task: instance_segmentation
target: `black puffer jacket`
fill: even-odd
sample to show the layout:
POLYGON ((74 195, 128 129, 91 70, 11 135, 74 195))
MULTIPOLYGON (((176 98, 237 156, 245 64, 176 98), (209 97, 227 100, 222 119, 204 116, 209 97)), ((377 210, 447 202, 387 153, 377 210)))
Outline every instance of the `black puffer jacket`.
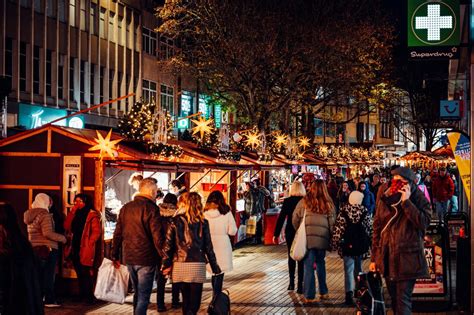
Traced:
POLYGON ((412 184, 410 199, 403 202, 399 202, 399 196, 393 200, 388 200, 387 191, 388 185, 384 184, 379 188, 382 189, 378 195, 376 213, 374 218, 373 231, 373 235, 372 260, 383 275, 390 280, 407 280, 428 277, 428 268, 424 253, 424 237, 427 227, 429 226, 432 214, 430 203, 425 198, 423 193, 412 184))
POLYGON ((142 195, 136 195, 132 201, 124 205, 120 211, 114 235, 113 242, 112 258, 115 260, 119 259, 120 250, 123 246, 123 261, 125 264, 134 265, 151 266, 159 264, 160 260, 160 256, 159 252, 163 238, 162 233, 162 224, 159 209, 153 200, 146 196, 142 195))
POLYGON ((214 274, 221 273, 221 270, 217 263, 211 239, 208 221, 189 224, 183 215, 178 215, 173 219, 168 228, 163 248, 163 253, 162 270, 169 268, 173 262, 202 262, 209 263, 214 274))

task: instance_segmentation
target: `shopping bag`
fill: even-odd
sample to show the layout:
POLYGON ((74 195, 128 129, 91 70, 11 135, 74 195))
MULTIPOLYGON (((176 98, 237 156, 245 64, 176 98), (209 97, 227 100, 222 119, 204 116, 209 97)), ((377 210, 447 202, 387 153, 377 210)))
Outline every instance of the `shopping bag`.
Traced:
POLYGON ((357 279, 355 295, 357 308, 359 314, 368 315, 385 315, 386 311, 385 307, 382 280, 380 273, 376 272, 362 273, 362 272, 358 275, 357 279))
POLYGON ((125 300, 128 290, 129 274, 126 266, 122 265, 118 268, 115 268, 112 261, 106 258, 104 258, 98 272, 96 287, 94 293, 95 297, 101 300, 114 303, 123 304, 125 300))
POLYGON ((257 216, 250 216, 248 220, 247 219, 246 228, 246 234, 249 235, 254 235, 256 234, 257 216))
POLYGON ((290 250, 290 256, 295 260, 300 261, 305 257, 307 250, 307 246, 306 231, 305 224, 306 210, 305 210, 303 218, 297 231, 290 250))
POLYGON ((246 226, 245 224, 241 224, 239 227, 237 237, 237 242, 239 242, 245 239, 246 237, 246 226))

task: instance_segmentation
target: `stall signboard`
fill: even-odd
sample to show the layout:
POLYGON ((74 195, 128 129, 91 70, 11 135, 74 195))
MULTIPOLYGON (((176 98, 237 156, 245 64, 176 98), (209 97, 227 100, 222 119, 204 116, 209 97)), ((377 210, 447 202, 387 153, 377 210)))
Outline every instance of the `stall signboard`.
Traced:
MULTIPOLYGON (((62 193, 62 199, 63 203, 64 215, 68 216, 67 215, 71 210, 74 205, 75 196, 81 192, 82 172, 82 163, 81 156, 63 156, 63 170, 62 193)), ((64 257, 63 262, 63 267, 62 269, 64 278, 65 277, 73 278, 76 277, 72 263, 72 262, 68 257, 64 257)))
POLYGON ((471 189, 471 153, 470 140, 468 136, 463 133, 457 132, 448 132, 447 134, 450 144, 451 148, 452 148, 461 179, 468 202, 470 205, 471 189))
MULTIPOLYGON (((34 129, 40 127, 57 119, 64 117, 68 115, 68 111, 67 110, 48 107, 35 105, 19 103, 18 125, 23 126, 27 129, 34 129)), ((67 126, 75 128, 84 128, 84 121, 83 116, 79 115, 66 119, 64 119, 54 123, 54 125, 63 126, 67 126)))
POLYGON ((414 296, 445 296, 447 292, 446 272, 444 260, 448 258, 446 256, 444 233, 442 233, 442 227, 436 226, 430 226, 424 238, 424 252, 426 261, 428 266, 429 278, 417 279, 413 293, 414 296))
POLYGON ((466 224, 465 220, 459 219, 453 219, 448 221, 447 222, 448 231, 449 237, 449 243, 450 249, 456 249, 457 245, 457 240, 459 237, 461 228, 465 228, 466 224))

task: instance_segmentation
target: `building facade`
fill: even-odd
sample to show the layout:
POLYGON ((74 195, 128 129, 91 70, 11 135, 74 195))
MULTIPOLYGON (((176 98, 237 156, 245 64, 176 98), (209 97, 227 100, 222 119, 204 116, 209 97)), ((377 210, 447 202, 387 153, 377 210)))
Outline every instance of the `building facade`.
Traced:
POLYGON ((18 126, 30 129, 60 117, 133 93, 134 96, 107 105, 80 116, 80 120, 63 121, 59 124, 75 127, 102 128, 113 128, 117 126, 118 119, 130 110, 133 104, 139 99, 154 100, 176 117, 196 112, 199 104, 194 81, 183 76, 160 73, 157 69, 157 60, 170 58, 175 52, 174 42, 154 32, 159 23, 155 15, 155 9, 161 1, 117 0, 0 0, 0 76, 6 77, 11 83, 11 91, 8 97, 8 127, 18 126), (185 91, 186 109, 181 110, 181 89, 185 91))

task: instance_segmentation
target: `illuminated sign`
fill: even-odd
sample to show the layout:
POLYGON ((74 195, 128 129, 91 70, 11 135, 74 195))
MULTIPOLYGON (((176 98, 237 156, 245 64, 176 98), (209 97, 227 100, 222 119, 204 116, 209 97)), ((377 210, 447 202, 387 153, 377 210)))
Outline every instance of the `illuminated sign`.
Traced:
POLYGON ((459 8, 460 10, 459 0, 408 0, 408 47, 425 46, 457 46, 460 42, 459 17, 459 8))
POLYGON ((188 129, 189 127, 189 119, 185 118, 187 119, 182 119, 178 120, 177 125, 178 128, 181 129, 188 129))
MULTIPOLYGON (((59 118, 64 117, 68 115, 68 111, 63 109, 59 109, 42 106, 25 104, 21 103, 19 104, 18 125, 24 126, 27 129, 34 129, 40 127, 53 121, 59 118)), ((80 129, 84 127, 84 121, 82 116, 76 116, 68 119, 64 119, 54 123, 54 125, 63 126, 67 126, 80 129)))
POLYGON ((192 105, 192 95, 190 92, 184 91, 183 90, 181 97, 181 111, 183 116, 187 116, 191 111, 192 105))
POLYGON ((208 103, 208 97, 205 95, 201 95, 199 96, 198 109, 206 119, 209 118, 208 103))
POLYGON ((222 119, 222 109, 220 104, 216 104, 214 107, 214 119, 216 129, 221 127, 222 119))

